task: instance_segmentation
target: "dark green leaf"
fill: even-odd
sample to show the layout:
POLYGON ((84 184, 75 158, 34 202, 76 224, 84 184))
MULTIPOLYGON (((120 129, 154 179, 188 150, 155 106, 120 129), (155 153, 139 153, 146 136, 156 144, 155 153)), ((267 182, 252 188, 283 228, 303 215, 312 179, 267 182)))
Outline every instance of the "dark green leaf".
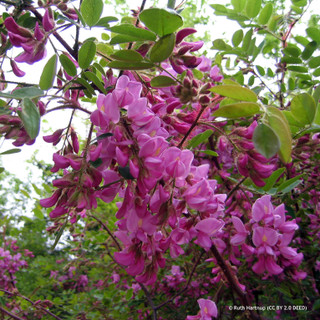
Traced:
POLYGON ((174 85, 176 85, 176 81, 172 78, 167 76, 157 76, 152 79, 150 83, 151 85, 151 87, 159 88, 164 87, 168 87, 174 85))
POLYGON ((208 141, 208 138, 213 134, 213 130, 209 129, 204 132, 199 134, 192 138, 188 144, 188 148, 194 148, 203 143, 208 141))
POLYGON ((84 20, 87 25, 91 27, 95 25, 99 20, 103 10, 103 1, 101 0, 83 0, 81 4, 80 11, 84 20))
POLYGON ((210 88, 209 90, 222 96, 228 97, 237 100, 252 102, 256 102, 257 100, 257 96, 252 90, 236 85, 220 85, 210 88))
POLYGON ((320 75, 320 68, 318 68, 312 73, 315 77, 319 77, 320 75))
POLYGON ((132 37, 137 41, 146 41, 144 40, 155 41, 156 39, 156 35, 152 32, 148 30, 140 28, 138 28, 131 24, 120 24, 122 25, 115 26, 109 29, 112 31, 112 32, 132 37))
POLYGON ((119 166, 118 169, 120 175, 127 180, 131 180, 135 179, 130 172, 130 170, 129 166, 123 167, 119 166))
POLYGON ((252 116, 259 113, 260 112, 260 108, 259 104, 252 102, 238 102, 240 103, 228 104, 230 105, 225 105, 221 107, 213 113, 213 116, 218 117, 223 117, 229 119, 235 119, 243 117, 247 117, 252 116))
POLYGON ((264 191, 268 191, 269 190, 274 186, 276 182, 279 178, 285 171, 285 168, 279 168, 270 175, 270 177, 265 180, 266 183, 264 187, 263 188, 264 191))
POLYGON ((59 60, 62 66, 67 73, 69 75, 73 77, 77 74, 77 70, 75 65, 70 59, 67 55, 63 54, 59 56, 59 60))
POLYGON ((293 44, 288 44, 288 45, 283 51, 284 54, 295 57, 299 57, 299 56, 301 53, 301 51, 299 47, 293 44))
POLYGON ((267 3, 261 11, 259 16, 258 19, 258 23, 261 25, 266 25, 270 19, 272 15, 273 11, 273 7, 272 3, 267 3))
POLYGON ((256 67, 258 71, 258 73, 262 76, 266 75, 265 74, 265 69, 262 67, 258 65, 256 67))
POLYGON ((316 43, 318 42, 313 41, 309 42, 302 53, 301 57, 305 60, 309 59, 317 48, 318 44, 316 43))
POLYGON ((116 69, 125 70, 140 70, 149 69, 155 66, 154 65, 153 63, 146 62, 140 61, 142 62, 135 62, 117 61, 113 61, 109 63, 108 62, 108 67, 116 69))
POLYGON ((96 46, 94 42, 92 41, 86 41, 81 47, 79 51, 79 55, 78 60, 79 66, 83 69, 87 69, 90 65, 94 58, 96 53, 96 46))
POLYGON ((57 56, 55 55, 49 59, 44 68, 40 78, 39 87, 43 90, 47 90, 51 88, 53 84, 56 75, 57 61, 57 56))
POLYGON ((253 135, 253 139, 254 145, 256 150, 266 158, 268 159, 272 157, 279 151, 280 147, 280 141, 277 135, 271 127, 263 123, 260 123, 255 129, 253 135))
POLYGON ((172 10, 161 9, 155 8, 151 8, 142 11, 139 16, 140 20, 144 23, 147 28, 154 32, 161 37, 166 35, 171 34, 178 30, 183 24, 182 17, 172 10))
POLYGON ((244 30, 240 29, 238 30, 233 34, 232 39, 232 44, 236 47, 240 44, 243 38, 243 31, 244 30))
POLYGON ((10 149, 0 153, 0 155, 4 155, 13 154, 21 152, 21 149, 15 148, 11 149, 10 149))
POLYGON ((254 18, 259 14, 261 7, 262 0, 247 0, 246 3, 246 13, 249 18, 254 18))
POLYGON ((98 160, 93 161, 89 161, 91 165, 95 168, 97 168, 101 165, 102 165, 103 162, 101 158, 96 159, 98 160))
POLYGON ((85 87, 88 91, 89 92, 93 95, 95 94, 95 92, 93 88, 88 82, 88 81, 83 78, 78 78, 75 82, 80 84, 85 87))
POLYGON ((170 34, 161 38, 155 43, 150 52, 150 60, 153 62, 161 62, 169 58, 173 50, 175 45, 175 41, 176 37, 175 34, 170 34))
POLYGON ((143 59, 143 57, 137 51, 133 50, 118 50, 120 51, 115 51, 110 57, 117 60, 126 61, 132 61, 130 62, 138 61, 142 61, 143 59))
POLYGON ((267 110, 267 118, 269 126, 274 130, 278 137, 280 141, 280 148, 278 153, 282 161, 286 163, 290 163, 291 159, 292 139, 288 121, 280 110, 270 105, 267 110))
POLYGON ((0 167, 0 175, 3 171, 4 173, 5 168, 4 170, 4 167, 0 167))
POLYGON ((22 109, 23 110, 19 111, 19 115, 28 134, 31 139, 35 139, 38 135, 40 127, 40 114, 38 109, 36 105, 28 98, 24 98, 22 102, 22 109))
POLYGON ((94 73, 88 71, 84 73, 85 77, 93 83, 100 91, 101 92, 105 94, 107 93, 106 88, 105 90, 104 85, 94 73))
MULTIPOLYGON (((293 64, 298 64, 302 63, 302 60, 298 57, 288 56, 286 55, 282 57, 281 60, 282 63, 293 64)), ((304 68, 303 66, 302 68, 304 68)), ((294 71, 293 69, 292 71, 294 71)))
POLYGON ((113 136, 113 133, 108 133, 110 132, 102 134, 97 137, 97 140, 101 140, 106 138, 109 137, 113 136))
POLYGON ((279 187, 278 186, 277 192, 287 193, 289 192, 297 186, 304 180, 300 179, 302 180, 299 179, 304 175, 302 174, 283 182, 279 187))

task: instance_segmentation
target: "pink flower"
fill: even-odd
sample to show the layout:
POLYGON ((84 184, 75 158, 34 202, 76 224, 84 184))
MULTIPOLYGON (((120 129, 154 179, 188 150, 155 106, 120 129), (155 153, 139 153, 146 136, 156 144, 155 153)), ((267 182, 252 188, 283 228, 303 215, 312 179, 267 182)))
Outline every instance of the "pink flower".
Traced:
POLYGON ((237 232, 231 239, 230 242, 232 245, 237 246, 242 244, 245 242, 246 238, 249 233, 246 229, 243 223, 238 217, 234 216, 233 215, 232 220, 233 224, 237 232))
POLYGON ((122 77, 119 77, 115 87, 114 91, 112 92, 114 99, 119 107, 122 108, 136 101, 140 96, 142 90, 142 86, 140 82, 132 81, 130 80, 128 76, 124 75, 120 76, 122 77))
POLYGON ((258 260, 259 261, 255 263, 252 268, 255 273, 260 274, 266 271, 273 275, 277 275, 281 273, 283 270, 283 268, 282 268, 278 265, 276 263, 273 256, 269 255, 265 256, 266 255, 260 255, 258 260))
POLYGON ((265 216, 269 216, 271 215, 273 211, 273 207, 271 201, 271 196, 269 195, 265 195, 254 202, 252 209, 252 215, 253 219, 255 222, 259 222, 260 220, 264 219, 265 216))
POLYGON ((212 242, 211 237, 213 236, 224 227, 224 222, 220 220, 218 220, 214 218, 208 218, 203 220, 202 220, 196 224, 195 228, 198 232, 197 238, 194 243, 196 243, 202 247, 207 250, 211 248, 212 242))
POLYGON ((211 320, 213 316, 215 318, 216 318, 218 314, 218 311, 215 302, 211 301, 213 300, 205 299, 199 299, 198 302, 200 307, 201 315, 202 316, 201 320, 211 320))

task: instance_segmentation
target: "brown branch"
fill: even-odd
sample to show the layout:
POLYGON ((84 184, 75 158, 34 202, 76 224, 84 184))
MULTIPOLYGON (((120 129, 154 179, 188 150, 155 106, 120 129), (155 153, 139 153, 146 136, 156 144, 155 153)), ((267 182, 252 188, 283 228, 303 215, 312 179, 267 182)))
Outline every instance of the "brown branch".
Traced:
POLYGON ((61 106, 55 107, 46 111, 46 114, 51 112, 53 111, 67 109, 79 110, 84 112, 90 115, 91 115, 91 112, 79 106, 71 105, 65 105, 61 106))
POLYGON ((0 306, 0 311, 1 311, 9 316, 14 319, 19 320, 23 320, 23 319, 13 314, 7 310, 1 307, 0 306))
POLYGON ((118 250, 121 251, 122 251, 122 247, 121 246, 115 237, 107 226, 97 217, 92 214, 90 214, 90 216, 100 223, 103 228, 105 229, 112 239, 116 245, 118 250))
MULTIPOLYGON (((225 261, 214 244, 213 244, 210 249, 214 256, 217 262, 217 263, 223 272, 232 290, 233 291, 237 294, 243 306, 250 306, 249 302, 248 297, 245 292, 244 293, 240 287, 239 288, 238 282, 229 266, 225 261)), ((255 320, 261 320, 261 318, 257 313, 252 310, 249 309, 250 319, 255 320)))

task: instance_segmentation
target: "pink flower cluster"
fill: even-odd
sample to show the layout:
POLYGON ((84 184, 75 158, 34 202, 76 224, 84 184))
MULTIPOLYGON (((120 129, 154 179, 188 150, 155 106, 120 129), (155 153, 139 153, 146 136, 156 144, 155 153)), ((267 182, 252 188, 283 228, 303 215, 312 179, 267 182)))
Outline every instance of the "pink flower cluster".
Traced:
POLYGON ((294 220, 287 220, 284 203, 274 208, 271 202, 271 196, 265 195, 260 198, 253 204, 252 211, 252 218, 246 228, 242 221, 237 216, 233 216, 232 220, 236 233, 230 241, 233 246, 237 246, 241 245, 244 253, 248 262, 253 262, 254 256, 257 256, 258 260, 252 267, 253 271, 258 274, 277 275, 281 274, 285 270, 291 273, 294 280, 302 279, 307 275, 303 272, 297 271, 297 268, 300 264, 303 258, 303 253, 297 253, 297 250, 289 246, 292 241, 295 231, 299 228, 294 220), (245 244, 247 238, 250 233, 250 228, 252 233, 252 241, 255 247, 254 248, 245 244))

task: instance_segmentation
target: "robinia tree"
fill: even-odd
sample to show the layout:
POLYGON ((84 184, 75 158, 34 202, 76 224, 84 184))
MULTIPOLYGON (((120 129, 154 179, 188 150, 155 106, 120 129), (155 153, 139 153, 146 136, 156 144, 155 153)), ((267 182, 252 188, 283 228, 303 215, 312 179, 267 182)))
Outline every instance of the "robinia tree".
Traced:
MULTIPOLYGON (((204 43, 194 27, 184 27, 183 10, 189 4, 169 0, 166 8, 158 8, 154 2, 143 0, 140 6, 121 17, 105 16, 103 0, 84 0, 79 3, 66 0, 0 0, 4 10, 0 18, 1 48, 0 133, 4 139, 10 139, 15 148, 1 151, 3 156, 37 142, 41 124, 48 114, 57 113, 57 117, 64 117, 72 110, 69 124, 42 137, 52 148, 51 174, 46 171, 44 184, 32 185, 40 199, 34 203, 35 218, 25 219, 44 240, 38 254, 30 247, 21 246, 23 226, 13 228, 9 212, 1 223, 0 274, 0 319, 213 319, 318 319, 320 306, 320 245, 320 161, 320 85, 320 39, 319 16, 307 13, 311 0, 272 1, 266 0, 233 0, 227 5, 201 3, 209 16, 224 16, 226 26, 229 18, 239 24, 230 39, 217 39, 204 43), (79 131, 73 121, 79 114, 85 121, 88 130, 79 131), (44 230, 55 237, 51 250, 44 230), (43 278, 35 287, 32 280, 37 274, 43 278), (303 34, 295 31, 304 20, 303 34), (45 66, 40 71, 37 65, 45 58, 45 66), (38 69, 40 81, 34 81, 38 69), (26 73, 25 64, 33 65, 26 73)), ((199 28, 210 30, 210 20, 199 28)))

